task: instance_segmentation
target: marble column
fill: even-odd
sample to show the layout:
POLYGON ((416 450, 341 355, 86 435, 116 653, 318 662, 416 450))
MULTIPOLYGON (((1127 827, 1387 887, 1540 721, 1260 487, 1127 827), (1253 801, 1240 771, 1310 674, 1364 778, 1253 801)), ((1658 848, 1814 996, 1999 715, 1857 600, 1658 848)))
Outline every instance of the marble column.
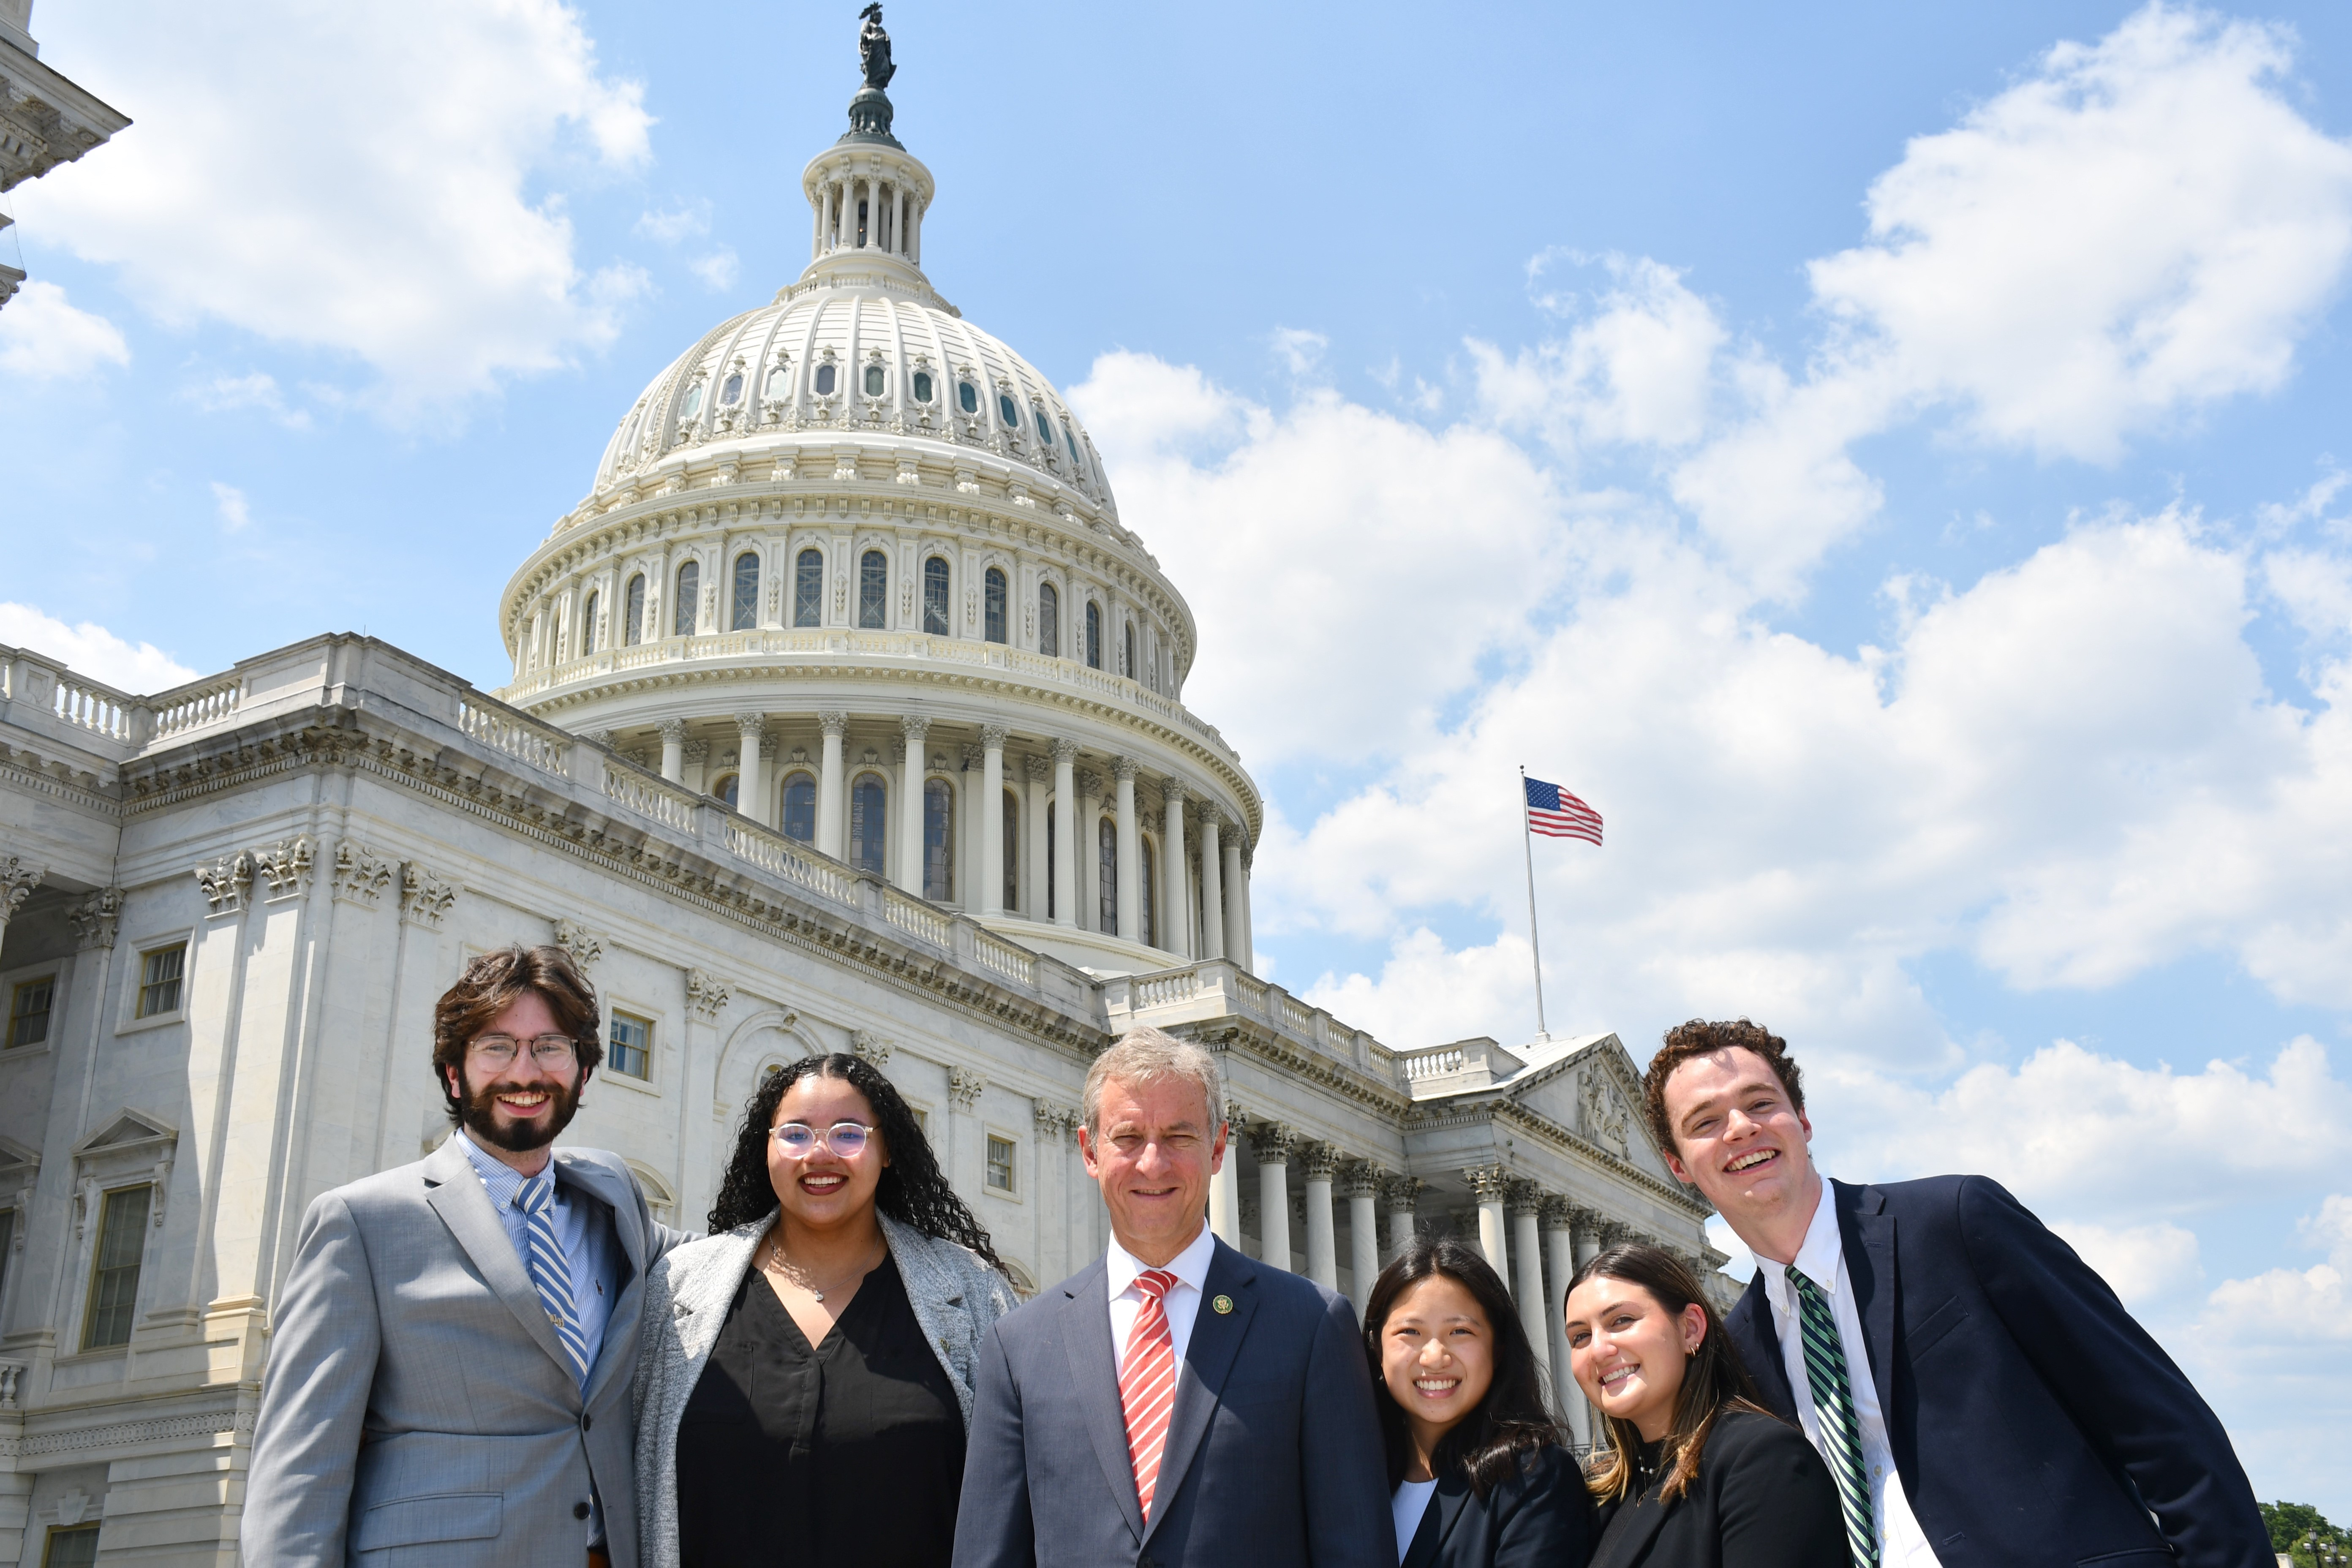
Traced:
POLYGON ((1254 942, 1254 923, 1250 890, 1250 859, 1245 852, 1237 858, 1238 864, 1230 868, 1226 880, 1229 903, 1237 910, 1240 927, 1240 942, 1230 949, 1229 955, 1236 959, 1250 973, 1255 973, 1254 942))
POLYGON ((1003 840, 1003 751, 1010 731, 1007 726, 992 723, 982 728, 983 763, 981 804, 981 886, 978 908, 988 916, 1004 915, 1003 900, 1004 844, 1003 840))
POLYGON ((1223 813, 1215 803, 1204 799, 1200 811, 1202 918, 1201 923, 1203 959, 1220 959, 1226 955, 1220 834, 1223 813))
POLYGON ((684 721, 673 718, 662 721, 659 726, 661 741, 661 776, 667 781, 677 784, 683 777, 683 754, 686 729, 684 721))
POLYGON ((1076 742, 1058 739, 1052 743, 1054 792, 1052 803, 1055 848, 1052 876, 1052 919, 1056 925, 1076 928, 1079 903, 1076 870, 1085 858, 1079 838, 1075 761, 1077 749, 1076 742))
POLYGON ((905 254, 904 233, 906 204, 906 190, 904 185, 894 182, 892 188, 893 194, 892 218, 889 236, 890 247, 894 253, 901 255, 905 254))
POLYGON ((1258 1165, 1260 1195, 1261 1261, 1286 1271, 1290 1269, 1289 1212, 1287 1184, 1287 1162, 1293 1140, 1291 1134, 1277 1122, 1257 1122, 1251 1128, 1251 1142, 1258 1165))
POLYGON ((1234 832, 1221 838, 1221 899, 1215 911, 1221 921, 1223 953, 1246 969, 1253 968, 1244 929, 1242 907, 1246 898, 1242 863, 1243 837, 1239 823, 1234 823, 1234 832))
POLYGON ((1099 831, 1101 775, 1090 770, 1079 769, 1075 775, 1078 805, 1076 873, 1077 879, 1076 909, 1079 929, 1097 931, 1100 926, 1100 843, 1099 831))
POLYGON ((823 738, 815 847, 821 853, 838 858, 845 858, 845 816, 844 742, 848 717, 845 712, 821 712, 819 716, 823 738))
POLYGON ((1237 1250, 1243 1250, 1238 1173, 1239 1143, 1244 1121, 1240 1111, 1228 1107, 1226 1142, 1222 1161, 1211 1177, 1210 1211, 1211 1229, 1219 1238, 1237 1250))
POLYGON ((924 865, 925 786, 928 770, 928 716, 902 716, 901 726, 906 752, 901 787, 899 887, 917 897, 923 896, 924 865))
POLYGON ((1135 801, 1136 763, 1123 756, 1111 761, 1116 784, 1117 897, 1118 935, 1130 942, 1141 941, 1139 889, 1139 844, 1135 801))
POLYGON ((746 711, 734 715, 739 731, 739 766, 737 811, 755 821, 764 820, 759 805, 765 795, 764 758, 761 745, 765 717, 763 713, 746 711))
POLYGON ((1591 1443, 1590 1415, 1582 1390, 1575 1380, 1564 1325, 1563 1299, 1576 1267, 1572 1227, 1574 1206, 1564 1198, 1552 1197, 1543 1202, 1542 1217, 1549 1270, 1546 1317, 1556 1395, 1576 1446, 1587 1446, 1591 1443))
POLYGON ((1184 801, 1189 788, 1183 780, 1172 774, 1165 776, 1160 784, 1164 807, 1159 886, 1160 907, 1158 947, 1181 958, 1191 956, 1190 926, 1187 894, 1188 875, 1184 827, 1184 801))
POLYGON ((957 901, 965 911, 977 914, 982 907, 979 898, 981 844, 980 808, 984 762, 982 749, 976 744, 966 744, 960 749, 961 764, 959 780, 957 852, 957 901))
POLYGON ((1047 845, 1049 809, 1047 792, 1054 772, 1050 758, 1032 753, 1024 758, 1024 773, 1026 786, 1024 798, 1024 873, 1022 879, 1023 912, 1029 920, 1042 922, 1048 920, 1049 879, 1047 845))
POLYGON ((1508 1179, 1500 1166, 1485 1166, 1465 1170, 1463 1174, 1476 1197, 1479 1218, 1479 1242, 1483 1255, 1507 1285, 1510 1279, 1505 1208, 1508 1188, 1508 1179))
POLYGON ((1545 1378, 1549 1379, 1553 1364, 1546 1309, 1542 1251, 1539 1237, 1539 1223, 1544 1194, 1530 1183, 1515 1183, 1511 1190, 1509 1206, 1517 1275, 1516 1290, 1521 1323, 1545 1378))
POLYGON ((1416 1234, 1417 1219, 1415 1208, 1417 1197, 1425 1185, 1420 1179, 1407 1175, 1391 1178, 1385 1184, 1389 1215, 1388 1221, 1389 1239, 1388 1257, 1391 1260, 1410 1245, 1416 1234))
POLYGON ((1378 1221, 1378 1202, 1383 1180, 1381 1170, 1367 1162, 1354 1163, 1343 1175, 1343 1188, 1349 1203, 1350 1226, 1349 1255, 1352 1289, 1349 1293, 1360 1321, 1364 1306, 1381 1269, 1378 1221))
POLYGON ((1306 1229, 1306 1275, 1315 1282, 1336 1291, 1339 1287, 1335 1217, 1333 1208, 1333 1182, 1339 1161, 1339 1152, 1324 1142, 1304 1144, 1298 1155, 1304 1184, 1304 1201, 1306 1229))

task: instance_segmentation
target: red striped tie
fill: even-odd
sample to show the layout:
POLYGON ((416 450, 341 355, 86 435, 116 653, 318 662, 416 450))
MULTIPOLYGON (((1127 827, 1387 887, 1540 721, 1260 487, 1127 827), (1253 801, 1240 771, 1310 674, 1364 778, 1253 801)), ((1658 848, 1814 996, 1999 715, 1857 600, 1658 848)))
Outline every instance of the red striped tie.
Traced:
POLYGON ((1150 1514, 1169 1428, 1176 1386, 1176 1368, 1171 1332, 1163 1300, 1164 1294, 1177 1283, 1177 1277, 1165 1269, 1149 1269, 1134 1281, 1143 1299, 1130 1332, 1121 1370, 1119 1388, 1141 1510, 1147 1521, 1150 1514))

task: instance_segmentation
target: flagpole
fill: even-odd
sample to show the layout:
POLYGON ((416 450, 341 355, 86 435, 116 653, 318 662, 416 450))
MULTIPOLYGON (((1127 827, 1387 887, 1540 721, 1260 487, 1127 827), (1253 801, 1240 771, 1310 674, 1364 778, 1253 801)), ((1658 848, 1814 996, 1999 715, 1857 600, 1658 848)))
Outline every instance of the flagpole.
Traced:
POLYGON ((1531 835, 1525 788, 1526 779, 1524 764, 1519 769, 1522 783, 1518 805, 1523 831, 1523 847, 1526 854, 1530 920, 1530 936, 1538 1019, 1538 1038, 1548 1038, 1541 978, 1539 934, 1538 928, 1537 904, 1532 866, 1531 835))

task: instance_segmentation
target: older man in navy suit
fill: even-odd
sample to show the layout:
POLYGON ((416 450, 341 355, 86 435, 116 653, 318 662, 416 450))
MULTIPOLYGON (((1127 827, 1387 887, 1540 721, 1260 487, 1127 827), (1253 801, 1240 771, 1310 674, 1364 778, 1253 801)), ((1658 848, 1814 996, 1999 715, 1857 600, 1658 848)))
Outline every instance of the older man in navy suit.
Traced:
POLYGON ((1757 1258, 1758 1273, 1725 1325, 1772 1410, 1804 1429, 1838 1483, 1854 1568, 1948 1568, 2094 1564, 2098 1568, 2268 1568, 2273 1559, 2252 1491, 2219 1421, 2182 1373, 2095 1273, 1999 1184, 1977 1175, 1858 1186, 1823 1180, 1811 1163, 1800 1072, 1780 1038, 1745 1020, 1688 1023, 1668 1032, 1646 1075, 1648 1115, 1675 1174, 1707 1196, 1757 1258))
POLYGON ((981 1352, 956 1538, 954 1568, 1393 1568, 1395 1552, 1381 1443, 1366 1360, 1352 1312, 1344 1299, 1279 1267, 1255 1263, 1214 1237, 1204 1223, 1209 1180, 1226 1154, 1222 1091, 1214 1058, 1198 1046, 1139 1028, 1097 1058, 1086 1084, 1080 1152, 1103 1192, 1114 1236, 1104 1258, 998 1322, 981 1352))

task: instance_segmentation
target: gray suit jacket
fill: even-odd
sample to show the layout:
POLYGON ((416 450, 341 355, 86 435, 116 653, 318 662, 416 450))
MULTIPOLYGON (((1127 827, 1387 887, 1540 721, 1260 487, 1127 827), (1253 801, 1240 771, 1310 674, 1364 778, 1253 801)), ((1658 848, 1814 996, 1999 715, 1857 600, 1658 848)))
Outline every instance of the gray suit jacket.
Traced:
MULTIPOLYGON (((654 1266, 647 1287, 634 1398, 637 1425, 637 1502, 641 1568, 677 1568, 679 1559, 676 1444, 683 1414, 713 1351, 734 1297, 762 1237, 773 1225, 772 1215, 679 1247, 654 1266)), ((885 1239, 922 1331, 955 1389, 967 1428, 971 1418, 973 1365, 983 1334, 1014 1305, 1013 1293, 1005 1279, 958 1243, 928 1236, 878 1213, 885 1239)))
POLYGON ((954 1568, 1395 1568, 1397 1555, 1380 1428, 1362 1342, 1348 1301, 1303 1278, 1255 1262, 1220 1241, 1215 1247, 1202 1305, 1181 1364, 1151 1520, 1141 1518, 1112 1353, 1105 1267, 1101 1261, 1008 1316, 994 1328, 982 1352, 957 1531, 954 1568))
POLYGON ((453 1137, 425 1159, 323 1194, 305 1215, 293 1266, 273 1317, 273 1342, 247 1481, 239 1542, 248 1565, 386 1568, 430 1562, 437 1568, 579 1568, 585 1556, 591 1488, 601 1500, 614 1568, 635 1568, 635 1533, 629 1392, 646 1268, 682 1237, 653 1223, 636 1184, 619 1157, 598 1150, 558 1149, 556 1179, 609 1209, 619 1281, 586 1398, 482 1183, 453 1137))

